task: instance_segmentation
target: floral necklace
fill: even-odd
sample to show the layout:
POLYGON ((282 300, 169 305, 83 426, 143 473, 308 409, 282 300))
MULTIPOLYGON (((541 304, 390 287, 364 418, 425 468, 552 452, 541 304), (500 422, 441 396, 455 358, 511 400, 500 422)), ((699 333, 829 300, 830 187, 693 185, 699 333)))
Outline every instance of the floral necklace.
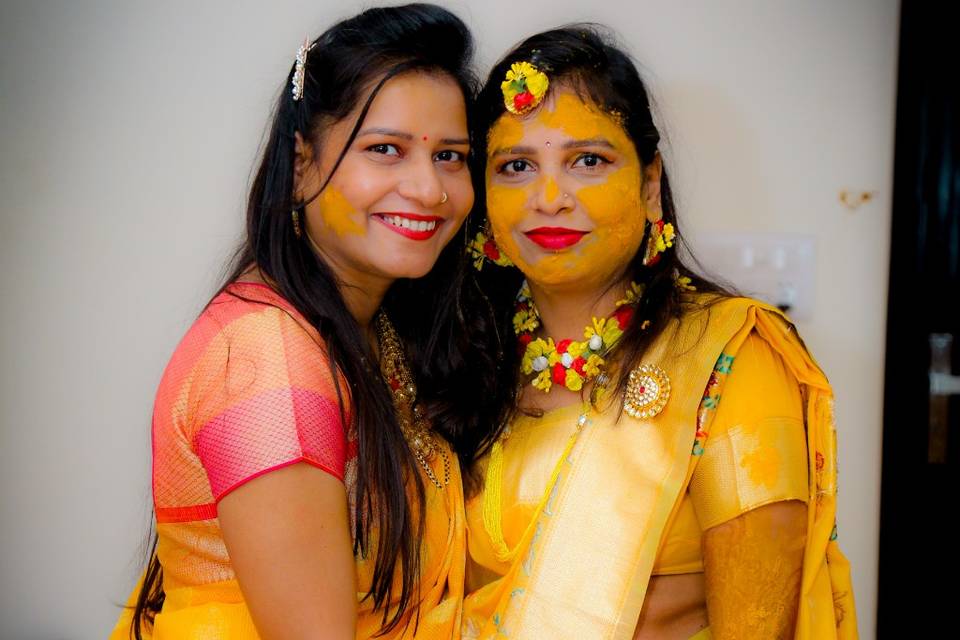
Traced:
MULTIPOLYGON (((521 367, 527 375, 537 373, 530 384, 547 393, 553 384, 562 384, 570 390, 580 390, 587 381, 596 378, 590 400, 584 400, 574 431, 569 437, 563 452, 554 467, 541 499, 520 541, 528 539, 542 512, 546 509, 560 475, 583 429, 588 425, 597 400, 604 394, 610 381, 607 374, 600 370, 606 365, 604 358, 620 339, 632 318, 636 304, 643 295, 643 286, 631 281, 623 299, 616 301, 616 309, 610 316, 600 319, 593 317, 584 332, 584 341, 563 340, 555 344, 552 339, 533 339, 533 333, 540 325, 539 313, 532 299, 528 285, 525 281, 517 299, 516 311, 513 318, 514 328, 524 352, 521 367)), ((519 543, 511 549, 506 543, 502 528, 503 512, 502 505, 504 458, 504 444, 512 432, 509 425, 492 446, 486 470, 482 503, 482 519, 484 528, 493 546, 495 557, 501 562, 511 562, 522 547, 519 543)), ((624 404, 625 410, 634 416, 629 404, 624 404)), ((640 328, 647 329, 650 321, 644 321, 640 328)), ((627 388, 627 396, 631 403, 636 399, 630 399, 631 389, 627 388)), ((630 376, 632 382, 636 374, 632 372, 630 376)), ((639 391, 647 392, 642 386, 639 391)))
POLYGON ((523 374, 532 376, 531 385, 540 391, 549 392, 553 384, 562 385, 572 391, 579 391, 588 382, 599 375, 606 362, 604 357, 619 340, 632 318, 635 308, 643 293, 643 286, 631 281, 623 299, 617 301, 615 311, 605 318, 592 317, 591 324, 585 328, 583 341, 565 339, 555 343, 552 338, 535 338, 533 333, 540 325, 540 317, 528 285, 525 281, 518 294, 516 309, 513 319, 514 329, 523 352, 521 367, 523 374))
POLYGON ((381 374, 391 389, 395 408, 402 433, 416 459, 433 485, 442 490, 450 483, 450 461, 445 449, 437 443, 429 424, 416 400, 417 396, 417 389, 406 360, 403 344, 386 314, 381 311, 376 317, 376 326, 380 357, 381 374), (428 462, 439 452, 442 459, 443 473, 442 484, 428 462))

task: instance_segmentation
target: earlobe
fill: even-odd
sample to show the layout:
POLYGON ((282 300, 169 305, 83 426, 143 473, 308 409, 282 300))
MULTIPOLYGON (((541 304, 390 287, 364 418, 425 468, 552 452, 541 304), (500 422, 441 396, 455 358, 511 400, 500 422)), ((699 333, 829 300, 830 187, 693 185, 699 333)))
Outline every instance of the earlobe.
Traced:
POLYGON ((295 137, 294 154, 294 175, 298 178, 302 178, 305 166, 309 163, 311 154, 309 147, 305 142, 300 132, 296 130, 294 137, 295 137))
POLYGON ((296 131, 294 135, 295 142, 294 147, 293 170, 293 189, 295 196, 295 201, 302 202, 300 197, 304 191, 308 190, 310 175, 310 170, 313 165, 313 147, 307 142, 306 142, 300 132, 296 131))
POLYGON ((648 220, 652 223, 659 221, 663 215, 661 203, 661 188, 662 160, 658 151, 652 161, 645 166, 643 171, 644 175, 643 193, 644 197, 644 204, 648 220))

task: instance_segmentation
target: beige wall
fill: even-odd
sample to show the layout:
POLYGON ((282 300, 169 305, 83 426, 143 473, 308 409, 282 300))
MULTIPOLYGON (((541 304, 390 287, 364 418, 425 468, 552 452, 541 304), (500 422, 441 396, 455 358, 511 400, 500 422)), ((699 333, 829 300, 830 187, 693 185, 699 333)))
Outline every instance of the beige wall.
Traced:
MULTIPOLYGON (((135 552, 148 523, 148 428, 152 396, 167 357, 211 290, 239 230, 244 193, 269 107, 301 39, 354 10, 331 2, 5 2, 0 10, 0 296, 3 311, 0 343, 0 637, 103 638, 133 577, 135 552)), ((853 564, 862 634, 873 637, 876 596, 882 377, 892 163, 898 5, 895 0, 783 2, 492 1, 451 3, 477 32, 484 66, 522 35, 562 22, 585 19, 614 24, 648 71, 671 139, 673 168, 687 225, 699 232, 751 230, 810 233, 818 242, 815 316, 800 329, 836 386, 841 458, 840 535, 853 564), (852 213, 836 197, 842 188, 876 191, 875 201, 852 213)))

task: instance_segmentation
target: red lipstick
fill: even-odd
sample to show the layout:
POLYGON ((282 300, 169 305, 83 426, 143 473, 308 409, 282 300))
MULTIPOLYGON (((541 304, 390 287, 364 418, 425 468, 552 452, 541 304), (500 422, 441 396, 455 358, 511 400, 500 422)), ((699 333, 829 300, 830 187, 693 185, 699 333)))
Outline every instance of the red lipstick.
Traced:
POLYGON ((403 212, 378 212, 372 216, 389 229, 401 235, 414 240, 426 240, 434 236, 444 221, 442 217, 403 212))
POLYGON ((526 232, 525 235, 532 241, 544 248, 550 250, 561 250, 572 246, 578 243, 588 232, 584 231, 560 227, 539 227, 526 232))

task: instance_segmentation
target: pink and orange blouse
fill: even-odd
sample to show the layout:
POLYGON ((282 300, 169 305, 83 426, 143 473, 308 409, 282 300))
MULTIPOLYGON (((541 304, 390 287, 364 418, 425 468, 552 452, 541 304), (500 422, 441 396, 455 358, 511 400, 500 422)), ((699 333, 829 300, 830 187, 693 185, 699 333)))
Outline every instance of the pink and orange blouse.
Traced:
MULTIPOLYGON (((153 638, 258 638, 226 548, 217 517, 217 502, 236 488, 270 471, 303 461, 343 481, 350 500, 356 475, 357 442, 350 428, 350 391, 345 379, 331 368, 324 342, 310 324, 288 302, 265 284, 232 283, 208 305, 179 344, 167 367, 156 396, 152 430, 154 503, 159 541, 157 552, 163 571, 165 601, 152 629, 153 638)), ((455 454, 448 454, 453 466, 449 485, 441 492, 427 481, 426 519, 422 553, 418 637, 458 637, 463 585, 464 531, 463 500, 455 454)), ((382 617, 364 597, 371 583, 373 558, 357 558, 358 598, 358 637, 370 637, 379 630, 382 617)), ((414 606, 388 638, 411 637, 414 606)), ((126 610, 111 637, 128 638, 131 614, 126 610)))

